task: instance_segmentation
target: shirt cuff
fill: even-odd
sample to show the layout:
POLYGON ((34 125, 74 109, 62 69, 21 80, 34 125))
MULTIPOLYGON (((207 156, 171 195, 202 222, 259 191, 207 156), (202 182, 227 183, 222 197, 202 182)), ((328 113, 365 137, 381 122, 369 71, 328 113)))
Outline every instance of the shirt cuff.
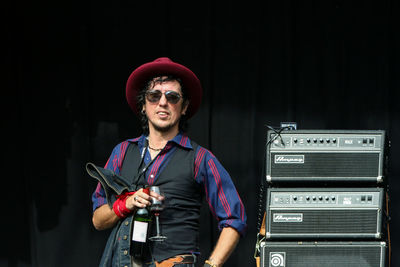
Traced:
POLYGON ((231 227, 235 229, 239 233, 241 237, 244 237, 246 235, 247 229, 247 224, 241 220, 239 219, 225 219, 227 220, 222 220, 218 223, 218 227, 220 231, 224 228, 227 227, 231 227))

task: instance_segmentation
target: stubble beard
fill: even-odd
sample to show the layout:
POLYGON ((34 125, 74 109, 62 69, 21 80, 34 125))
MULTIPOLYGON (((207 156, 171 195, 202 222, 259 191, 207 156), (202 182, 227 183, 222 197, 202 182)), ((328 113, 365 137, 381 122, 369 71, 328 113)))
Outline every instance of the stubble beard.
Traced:
MULTIPOLYGON (((167 133, 171 131, 173 129, 179 124, 179 120, 178 120, 174 123, 170 123, 166 125, 162 125, 162 126, 156 123, 149 121, 149 126, 151 125, 154 130, 159 132, 162 133, 167 133)), ((179 126, 178 127, 178 132, 179 130, 179 126)), ((151 129, 151 127, 148 128, 151 129)))

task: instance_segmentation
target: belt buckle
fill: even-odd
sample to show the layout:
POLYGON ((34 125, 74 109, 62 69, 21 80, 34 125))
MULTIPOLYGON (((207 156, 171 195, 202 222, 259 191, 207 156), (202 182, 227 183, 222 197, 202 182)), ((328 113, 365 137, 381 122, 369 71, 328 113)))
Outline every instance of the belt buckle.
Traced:
POLYGON ((179 255, 176 257, 181 257, 182 259, 183 260, 179 263, 194 263, 196 262, 196 258, 193 254, 191 255, 179 255))

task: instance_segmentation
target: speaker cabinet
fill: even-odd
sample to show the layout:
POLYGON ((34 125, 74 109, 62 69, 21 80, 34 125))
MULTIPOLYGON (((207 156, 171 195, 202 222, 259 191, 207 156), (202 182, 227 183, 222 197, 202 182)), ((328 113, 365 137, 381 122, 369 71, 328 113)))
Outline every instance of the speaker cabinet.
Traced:
POLYGON ((339 239, 343 240, 352 239, 369 239, 373 240, 382 238, 382 209, 384 197, 384 192, 382 188, 268 188, 266 202, 266 239, 304 240, 311 239, 339 239))
POLYGON ((386 255, 386 242, 261 242, 260 258, 262 267, 350 267, 384 267, 386 263, 385 255, 386 255))
POLYGON ((382 183, 384 178, 384 173, 385 131, 371 131, 340 130, 295 130, 279 132, 268 131, 266 154, 266 179, 268 183, 281 182, 302 182, 306 181, 317 182, 373 182, 382 183))

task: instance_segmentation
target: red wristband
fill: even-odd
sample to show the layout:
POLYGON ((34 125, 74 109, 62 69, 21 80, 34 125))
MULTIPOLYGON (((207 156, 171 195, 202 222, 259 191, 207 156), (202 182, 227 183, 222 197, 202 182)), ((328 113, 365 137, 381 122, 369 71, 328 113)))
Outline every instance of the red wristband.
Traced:
POLYGON ((126 207, 126 198, 129 196, 134 194, 136 192, 126 192, 120 195, 117 195, 118 199, 114 202, 113 206, 113 210, 118 217, 121 218, 125 218, 130 214, 133 212, 133 211, 127 208, 126 207))

